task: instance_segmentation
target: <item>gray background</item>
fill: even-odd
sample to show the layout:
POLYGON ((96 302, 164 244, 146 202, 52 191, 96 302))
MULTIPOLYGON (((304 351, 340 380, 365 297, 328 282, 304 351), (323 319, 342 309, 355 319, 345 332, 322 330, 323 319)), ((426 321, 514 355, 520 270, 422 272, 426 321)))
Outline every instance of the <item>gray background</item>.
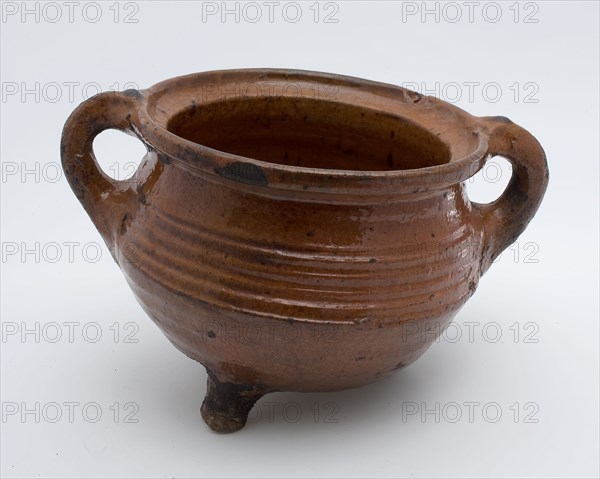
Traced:
MULTIPOLYGON (((423 16, 422 2, 300 2, 298 7, 280 1, 270 22, 266 3, 238 4, 239 14, 220 15, 221 3, 183 2, 84 2, 25 5, 34 13, 23 15, 21 2, 3 2, 1 151, 2 165, 2 459, 2 477, 263 477, 312 476, 387 477, 598 477, 598 2, 476 2, 471 19, 466 2, 426 4, 433 13, 423 16), (415 364, 395 376, 362 389, 333 394, 274 394, 261 400, 243 432, 222 436, 211 433, 198 416, 206 379, 204 369, 175 350, 137 304, 99 236, 57 168, 62 125, 75 106, 97 91, 149 86, 166 78, 198 71, 245 67, 284 67, 333 72, 409 86, 437 96, 478 115, 505 115, 531 131, 546 149, 552 178, 545 201, 529 228, 482 279, 478 291, 458 315, 455 325, 415 364), (263 17, 255 22, 257 4, 263 17)), ((117 132, 105 132, 94 145, 103 169, 123 179, 145 151, 140 142, 117 132)), ((501 192, 511 172, 499 158, 467 185, 472 199, 491 200, 501 192)))

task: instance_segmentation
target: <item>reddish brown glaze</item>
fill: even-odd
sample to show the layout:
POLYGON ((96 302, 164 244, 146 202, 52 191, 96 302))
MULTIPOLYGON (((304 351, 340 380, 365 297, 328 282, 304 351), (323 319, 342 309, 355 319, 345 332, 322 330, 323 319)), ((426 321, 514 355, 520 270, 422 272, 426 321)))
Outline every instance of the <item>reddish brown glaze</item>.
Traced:
POLYGON ((202 73, 165 81, 147 90, 100 94, 79 105, 64 127, 61 149, 63 165, 72 188, 106 241, 141 305, 176 347, 209 370, 209 390, 202 408, 203 417, 213 430, 230 431, 241 428, 254 402, 269 391, 330 391, 363 385, 412 363, 425 351, 474 291, 491 262, 522 232, 542 201, 549 177, 543 148, 530 134, 504 117, 475 117, 447 103, 394 86, 336 75, 290 70, 239 70, 202 73), (111 127, 136 135, 149 150, 133 179, 116 182, 100 170, 92 152, 93 137, 111 127), (514 174, 504 195, 490 205, 469 202, 463 183, 496 154, 510 159, 514 174))

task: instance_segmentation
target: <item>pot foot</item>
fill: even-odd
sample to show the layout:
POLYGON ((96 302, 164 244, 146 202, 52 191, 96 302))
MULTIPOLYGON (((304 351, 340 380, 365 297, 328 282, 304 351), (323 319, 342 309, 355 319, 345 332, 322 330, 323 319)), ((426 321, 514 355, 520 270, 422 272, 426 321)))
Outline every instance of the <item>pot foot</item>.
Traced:
POLYGON ((262 387, 254 385, 245 385, 230 383, 223 383, 219 382, 213 373, 207 369, 208 376, 207 387, 207 392, 203 403, 201 407, 201 414, 204 421, 213 431, 221 433, 228 433, 237 431, 244 427, 247 421, 248 415, 256 402, 265 394, 269 391, 262 387))

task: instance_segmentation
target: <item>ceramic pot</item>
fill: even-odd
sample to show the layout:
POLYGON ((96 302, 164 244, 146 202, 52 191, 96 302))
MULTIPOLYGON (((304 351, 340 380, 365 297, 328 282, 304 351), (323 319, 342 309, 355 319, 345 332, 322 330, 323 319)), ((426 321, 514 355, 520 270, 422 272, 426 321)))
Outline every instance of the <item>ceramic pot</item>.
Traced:
POLYGON ((208 72, 170 79, 145 90, 102 93, 82 103, 65 123, 61 147, 62 162, 69 183, 105 241, 142 307, 178 349, 205 366, 208 372, 208 391, 200 412, 213 431, 234 431, 244 426, 250 409, 263 394, 274 391, 334 391, 363 385, 409 365, 427 349, 476 289, 479 279, 498 255, 523 231, 541 203, 549 178, 544 150, 530 133, 503 117, 475 117, 450 104, 394 86, 349 77, 304 71, 259 69, 208 72), (123 181, 112 179, 99 168, 92 149, 93 138, 105 129, 118 129, 138 137, 148 151, 133 178, 123 181), (506 190, 498 200, 485 205, 469 201, 463 183, 496 154, 511 161, 514 173, 506 190))

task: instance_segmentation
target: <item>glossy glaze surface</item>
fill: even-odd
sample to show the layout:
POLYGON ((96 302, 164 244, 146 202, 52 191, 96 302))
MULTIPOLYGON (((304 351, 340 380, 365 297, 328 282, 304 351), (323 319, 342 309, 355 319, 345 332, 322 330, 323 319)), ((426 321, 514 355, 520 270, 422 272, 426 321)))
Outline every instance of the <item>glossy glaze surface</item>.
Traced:
POLYGON ((478 118, 441 101, 389 85, 333 75, 289 70, 236 70, 192 75, 166 81, 147 90, 100 94, 79 106, 65 125, 61 150, 65 170, 73 189, 107 243, 141 305, 177 348, 209 369, 209 393, 201 411, 213 430, 230 431, 243 427, 249 409, 262 394, 275 390, 321 391, 360 386, 409 365, 425 351, 470 296, 490 264, 522 232, 540 204, 549 179, 544 152, 532 135, 503 117, 478 118), (137 135, 149 150, 132 181, 112 181, 98 167, 91 148, 92 139, 105 128, 116 128, 137 135), (505 193, 491 205, 470 203, 462 182, 477 172, 491 155, 507 156, 513 166, 513 177, 505 193))

